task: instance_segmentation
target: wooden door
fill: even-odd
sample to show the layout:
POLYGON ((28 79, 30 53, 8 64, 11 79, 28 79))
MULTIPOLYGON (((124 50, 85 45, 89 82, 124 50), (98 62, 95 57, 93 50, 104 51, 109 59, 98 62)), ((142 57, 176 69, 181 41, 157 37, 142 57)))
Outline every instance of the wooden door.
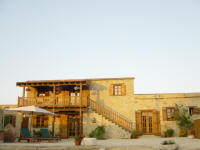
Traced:
POLYGON ((29 121, 29 117, 23 117, 22 124, 22 128, 28 128, 29 121))
POLYGON ((60 115, 60 134, 59 134, 61 138, 68 138, 67 124, 67 115, 60 115))
POLYGON ((160 129, 159 112, 157 111, 154 110, 150 111, 137 111, 136 114, 136 128, 138 133, 141 134, 150 134, 159 135, 160 133, 160 129))
POLYGON ((75 136, 80 135, 80 126, 81 128, 80 124, 80 120, 79 116, 69 116, 68 123, 68 133, 69 135, 67 136, 71 137, 75 136))
POLYGON ((144 134, 152 134, 152 112, 150 111, 146 111, 148 112, 142 112, 142 121, 141 119, 142 125, 142 130, 144 134))
POLYGON ((195 137, 200 139, 200 120, 195 120, 194 123, 195 137))

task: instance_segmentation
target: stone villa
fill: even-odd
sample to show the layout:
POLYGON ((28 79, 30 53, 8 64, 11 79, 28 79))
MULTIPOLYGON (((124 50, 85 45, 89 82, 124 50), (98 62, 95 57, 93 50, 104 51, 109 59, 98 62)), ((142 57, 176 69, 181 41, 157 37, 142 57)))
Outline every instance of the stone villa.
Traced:
POLYGON ((35 132, 41 128, 47 128, 57 135, 61 136, 61 138, 68 138, 80 134, 87 135, 99 125, 104 125, 106 130, 105 136, 108 138, 130 138, 130 131, 137 129, 138 133, 143 134, 161 135, 169 128, 173 128, 177 137, 179 134, 179 129, 174 118, 175 108, 175 104, 181 104, 188 107, 188 112, 193 115, 195 122, 195 134, 197 138, 200 138, 200 93, 184 93, 162 94, 134 94, 134 77, 129 77, 127 78, 112 78, 90 79, 60 80, 51 80, 33 81, 17 82, 16 85, 23 88, 23 93, 18 99, 18 103, 15 107, 34 105, 51 111, 57 113, 56 117, 41 115, 34 115, 32 123, 28 117, 24 116, 22 121, 19 116, 15 113, 7 114, 7 118, 4 124, 11 123, 15 125, 18 136, 22 122, 22 127, 32 127, 35 132))

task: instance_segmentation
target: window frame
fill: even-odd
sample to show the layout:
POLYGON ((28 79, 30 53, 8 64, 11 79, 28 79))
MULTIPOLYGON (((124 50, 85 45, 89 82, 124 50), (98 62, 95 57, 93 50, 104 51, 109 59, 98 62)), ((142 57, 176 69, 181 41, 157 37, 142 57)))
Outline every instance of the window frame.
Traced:
POLYGON ((175 121, 175 117, 174 119, 175 116, 175 114, 176 110, 175 107, 166 107, 166 120, 169 121, 175 121), (167 114, 169 113, 169 115, 167 114), (169 109, 169 112, 168 111, 169 109))
POLYGON ((195 107, 193 106, 188 106, 188 114, 192 116, 194 113, 194 111, 195 107))
POLYGON ((122 96, 122 84, 113 84, 113 96, 122 96), (116 88, 116 87, 118 87, 116 88), (119 87, 121 87, 119 88, 119 87), (119 89, 120 89, 120 90, 119 89))
POLYGON ((49 120, 48 116, 44 115, 38 115, 33 119, 37 119, 35 121, 34 128, 48 128, 48 120, 49 120), (45 121, 47 121, 47 122, 45 125, 45 121))
POLYGON ((3 125, 5 128, 7 124, 10 124, 14 127, 16 127, 16 117, 17 116, 13 115, 6 114, 4 117, 4 123, 3 125))

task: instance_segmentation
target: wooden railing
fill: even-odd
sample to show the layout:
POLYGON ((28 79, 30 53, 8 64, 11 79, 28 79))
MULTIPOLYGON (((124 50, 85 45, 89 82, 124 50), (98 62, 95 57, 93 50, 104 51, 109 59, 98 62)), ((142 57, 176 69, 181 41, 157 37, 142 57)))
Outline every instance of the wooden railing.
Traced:
MULTIPOLYGON (((18 106, 27 106, 34 105, 40 107, 80 107, 80 99, 78 103, 77 99, 76 98, 72 104, 72 100, 71 102, 69 95, 68 97, 64 97, 60 98, 61 97, 54 97, 56 98, 52 97, 48 96, 49 97, 29 97, 21 98, 23 97, 18 97, 18 106)), ((86 96, 82 96, 82 107, 87 107, 88 105, 88 101, 86 96)))
POLYGON ((128 131, 132 131, 134 129, 133 122, 124 116, 108 107, 109 106, 106 106, 95 101, 89 98, 88 100, 89 102, 90 108, 100 115, 101 115, 110 121, 114 123, 124 129, 128 131))

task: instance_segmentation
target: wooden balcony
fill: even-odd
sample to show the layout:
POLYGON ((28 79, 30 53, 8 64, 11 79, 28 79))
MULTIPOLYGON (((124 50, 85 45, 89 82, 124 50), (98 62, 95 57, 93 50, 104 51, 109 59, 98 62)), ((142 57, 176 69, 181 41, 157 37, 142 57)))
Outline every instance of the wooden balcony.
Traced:
POLYGON ((23 106, 27 106, 34 105, 40 107, 58 108, 67 107, 76 108, 81 106, 83 107, 87 107, 88 105, 88 100, 87 96, 82 96, 82 104, 80 101, 80 97, 78 98, 71 98, 70 96, 66 97, 54 97, 56 98, 48 96, 43 97, 24 97, 24 100, 23 97, 18 97, 18 105, 19 107, 23 106))

